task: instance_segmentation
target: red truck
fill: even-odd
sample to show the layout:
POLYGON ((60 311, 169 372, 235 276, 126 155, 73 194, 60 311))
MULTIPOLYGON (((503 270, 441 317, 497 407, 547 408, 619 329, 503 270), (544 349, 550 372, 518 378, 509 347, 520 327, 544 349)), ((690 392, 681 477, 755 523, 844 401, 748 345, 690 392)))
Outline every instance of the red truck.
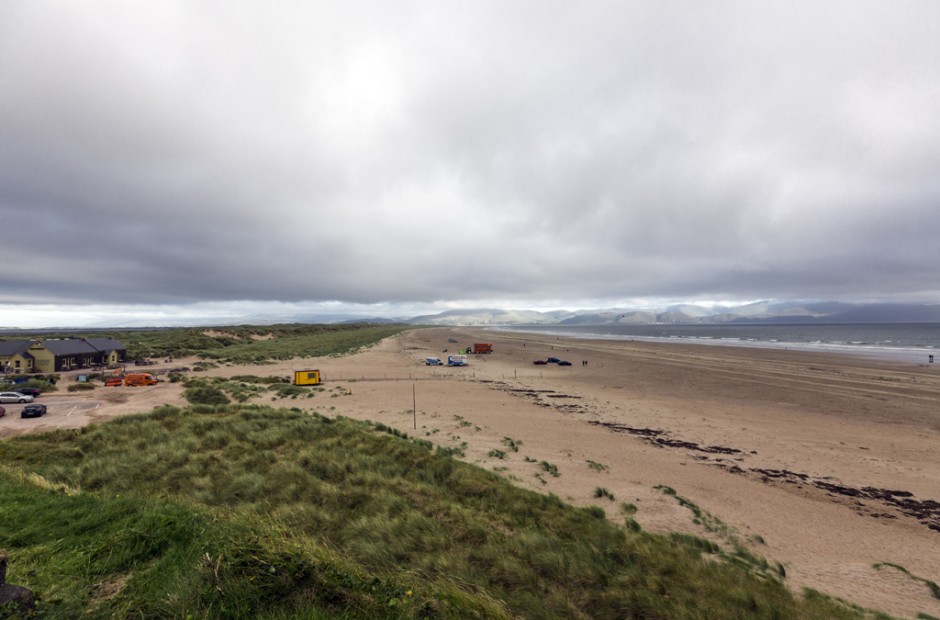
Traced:
POLYGON ((487 354, 492 352, 492 344, 486 343, 473 343, 473 354, 487 354))

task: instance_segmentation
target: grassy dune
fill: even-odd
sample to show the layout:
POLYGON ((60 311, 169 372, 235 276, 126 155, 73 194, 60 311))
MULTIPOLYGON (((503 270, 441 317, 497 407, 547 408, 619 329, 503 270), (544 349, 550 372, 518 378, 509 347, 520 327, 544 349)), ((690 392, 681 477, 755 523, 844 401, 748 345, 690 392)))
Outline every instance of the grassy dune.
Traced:
MULTIPOLYGON (((812 592, 805 599, 792 597, 777 574, 752 563, 744 565, 710 543, 687 536, 658 536, 641 531, 632 519, 612 524, 600 507, 574 508, 554 497, 519 489, 494 473, 453 459, 449 452, 378 425, 308 414, 299 410, 243 404, 203 404, 182 408, 165 406, 83 429, 20 437, 0 443, 0 547, 10 551, 9 581, 32 588, 41 600, 36 617, 57 618, 421 618, 854 618, 865 614, 812 592)), ((261 341, 239 334, 218 359, 268 359, 294 355, 299 343, 335 353, 364 346, 402 328, 369 326, 318 333, 288 326, 265 331, 281 334, 261 341)), ((191 339, 201 335, 182 329, 184 335, 163 334, 160 355, 192 353, 213 357, 219 335, 193 349, 191 339)), ((233 386, 201 384, 236 396, 233 386)), ((0 618, 16 617, 0 608, 0 618)))
POLYGON ((855 617, 855 613, 824 599, 795 600, 775 578, 704 557, 694 541, 634 532, 605 520, 602 510, 573 508, 552 497, 518 489, 492 473, 435 453, 426 444, 391 435, 359 422, 258 406, 164 408, 85 429, 19 438, 0 444, 1 546, 12 551, 11 581, 35 588, 49 617, 115 617, 141 614, 147 617, 371 617, 812 618, 855 617))

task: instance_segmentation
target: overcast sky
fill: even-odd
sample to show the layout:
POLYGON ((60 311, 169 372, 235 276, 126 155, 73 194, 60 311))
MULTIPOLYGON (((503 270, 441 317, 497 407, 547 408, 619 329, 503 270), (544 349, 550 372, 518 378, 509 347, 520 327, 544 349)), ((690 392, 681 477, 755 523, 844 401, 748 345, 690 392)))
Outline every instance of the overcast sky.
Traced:
POLYGON ((400 2, 84 1, 7 0, 0 4, 0 325, 174 322, 207 315, 238 323, 245 317, 314 311, 409 315, 459 306, 550 309, 760 299, 940 301, 940 1, 555 2, 549 1, 400 2))

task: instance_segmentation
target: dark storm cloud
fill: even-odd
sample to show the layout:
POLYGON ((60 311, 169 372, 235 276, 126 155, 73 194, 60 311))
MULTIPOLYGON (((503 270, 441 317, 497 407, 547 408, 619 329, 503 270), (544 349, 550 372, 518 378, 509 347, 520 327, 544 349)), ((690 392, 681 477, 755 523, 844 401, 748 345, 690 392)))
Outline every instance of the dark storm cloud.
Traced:
POLYGON ((5 268, 0 275, 0 304, 49 303, 178 304, 248 300, 429 303, 450 300, 558 300, 819 298, 940 300, 934 268, 939 259, 940 141, 940 8, 933 2, 757 3, 452 3, 382 5, 285 3, 274 8, 247 3, 14 2, 0 6, 0 209, 3 215, 5 268))

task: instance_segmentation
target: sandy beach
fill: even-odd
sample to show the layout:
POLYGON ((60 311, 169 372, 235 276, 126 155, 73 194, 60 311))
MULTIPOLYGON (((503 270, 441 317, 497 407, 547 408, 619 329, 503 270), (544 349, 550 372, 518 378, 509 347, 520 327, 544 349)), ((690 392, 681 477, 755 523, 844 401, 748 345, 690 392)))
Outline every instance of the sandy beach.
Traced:
MULTIPOLYGON (((912 364, 806 352, 710 346, 562 339, 550 336, 454 327, 413 330, 359 354, 338 358, 307 359, 263 366, 214 368, 207 376, 282 375, 306 368, 320 368, 325 383, 314 398, 264 402, 380 422, 441 445, 462 448, 465 460, 495 471, 524 487, 555 494, 574 505, 600 504, 611 519, 622 521, 621 503, 636 505, 635 519, 649 532, 681 531, 711 539, 726 548, 738 545, 785 567, 789 586, 796 591, 809 587, 865 607, 912 619, 921 613, 940 617, 940 602, 922 580, 940 582, 940 365, 912 364), (460 368, 425 366, 426 355, 442 357, 474 342, 492 342, 494 353, 470 357, 470 366, 460 368), (706 517, 702 519, 657 487, 669 487, 706 517), (571 361, 571 367, 532 364, 550 355, 571 361), (594 497, 599 486, 616 498, 594 497), (541 462, 557 467, 556 477, 541 462)), ((0 419, 0 438, 55 428, 73 428, 115 416, 146 411, 164 403, 184 405, 180 383, 136 388, 98 388, 90 392, 68 393, 66 379, 57 393, 40 397, 50 410, 42 419, 19 420, 19 405, 6 405, 7 416, 0 419)))

